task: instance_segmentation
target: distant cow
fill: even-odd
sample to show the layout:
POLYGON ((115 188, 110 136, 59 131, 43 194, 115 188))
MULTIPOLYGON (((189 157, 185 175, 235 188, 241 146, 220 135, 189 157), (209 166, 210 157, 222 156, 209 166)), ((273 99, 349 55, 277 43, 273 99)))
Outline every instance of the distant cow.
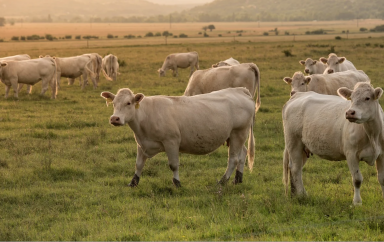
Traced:
POLYGON ((362 70, 355 71, 349 70, 351 71, 339 72, 335 73, 331 75, 320 74, 316 74, 308 76, 304 76, 303 72, 295 72, 292 78, 286 76, 283 80, 288 84, 291 85, 291 96, 298 92, 314 91, 321 94, 334 95, 338 95, 337 92, 338 88, 343 87, 353 88, 357 82, 370 82, 369 78, 362 70))
MULTIPOLYGON (((109 102, 113 102, 114 113, 110 118, 110 123, 115 126, 121 126, 127 123, 134 133, 137 145, 136 172, 129 186, 137 186, 146 160, 161 152, 166 152, 170 168, 173 172, 173 183, 178 187, 180 186, 179 169, 179 152, 184 153, 203 155, 213 152, 227 141, 229 145, 229 157, 227 169, 220 182, 224 183, 229 179, 235 168, 237 168, 234 183, 241 183, 247 150, 244 144, 249 133, 250 137, 248 144, 248 153, 254 154, 253 121, 255 104, 248 90, 244 88, 231 88, 210 93, 190 97, 184 96, 179 97, 157 96, 145 97, 142 93, 134 94, 129 88, 119 89, 117 95, 107 92, 102 92, 101 96, 109 102)), ((251 170, 253 164, 254 156, 248 154, 248 162, 251 170)))
MULTIPOLYGON (((21 54, 19 55, 9 56, 0 58, 0 62, 17 61, 28 60, 32 58, 27 54, 21 54)), ((32 86, 30 85, 28 85, 27 90, 28 93, 31 93, 32 89, 32 86)), ((22 83, 20 87, 19 88, 19 92, 21 88, 23 84, 22 83)), ((0 79, 1 81, 1 77, 0 79)))
POLYGON ((255 96, 257 90, 256 111, 257 111, 261 103, 260 98, 260 73, 258 67, 253 63, 243 63, 238 65, 232 66, 224 66, 216 68, 212 68, 205 70, 199 70, 193 73, 189 80, 188 84, 184 93, 185 96, 192 96, 206 93, 232 87, 243 87, 247 88, 250 92, 252 96, 255 96))
POLYGON ((42 80, 42 88, 41 95, 44 95, 50 84, 52 91, 51 99, 55 99, 57 93, 56 64, 54 59, 49 57, 34 59, 30 60, 16 61, 4 62, 0 62, 0 74, 1 80, 6 86, 5 98, 7 98, 11 85, 14 90, 14 97, 18 98, 18 84, 21 83, 31 85, 35 85, 38 81, 42 80))
POLYGON ((308 58, 304 61, 305 60, 300 60, 299 63, 305 67, 304 72, 311 75, 314 74, 323 74, 327 66, 323 63, 320 61, 310 59, 312 58, 308 58))
POLYGON ((319 59, 323 62, 323 63, 327 65, 327 68, 325 69, 323 74, 331 74, 337 72, 341 72, 349 70, 357 70, 353 64, 353 63, 349 61, 344 57, 338 57, 336 54, 332 53, 330 55, 329 53, 328 59, 323 57, 319 59))
POLYGON ((364 161, 371 166, 376 165, 378 179, 384 196, 384 134, 383 110, 378 102, 384 91, 379 87, 375 89, 369 83, 361 82, 356 84, 353 90, 343 87, 338 90, 339 96, 322 95, 313 92, 297 93, 285 104, 282 110, 285 142, 283 166, 283 181, 288 193, 288 184, 290 179, 292 195, 302 195, 306 194, 302 178, 302 170, 307 158, 306 149, 324 159, 335 161, 346 160, 351 174, 354 188, 353 204, 357 205, 362 203, 360 189, 363 179, 362 175, 359 169, 359 161, 364 161))
POLYGON ((198 53, 194 51, 195 52, 183 53, 179 53, 171 54, 167 56, 163 63, 163 66, 158 70, 160 77, 166 76, 165 75, 167 70, 169 69, 173 70, 173 76, 178 76, 178 68, 186 68, 191 67, 190 77, 195 70, 194 68, 199 69, 199 62, 198 53))
POLYGON ((241 63, 235 59, 231 57, 229 59, 222 61, 221 61, 217 63, 212 65, 212 69, 213 68, 224 66, 231 66, 238 65, 241 63))
POLYGON ((112 81, 116 81, 119 69, 119 66, 118 59, 115 55, 109 54, 102 59, 102 69, 103 73, 107 80, 112 81))
MULTIPOLYGON (((95 80, 97 84, 99 83, 100 79, 100 73, 102 69, 102 57, 97 53, 87 53, 89 54, 84 54, 82 55, 90 56, 92 60, 92 71, 94 72, 95 76, 95 80)), ((80 85, 87 85, 88 83, 88 79, 83 77, 83 81, 87 82, 83 84, 81 78, 81 76, 79 76, 80 85)), ((68 78, 68 85, 73 85, 75 81, 75 78, 68 78)))

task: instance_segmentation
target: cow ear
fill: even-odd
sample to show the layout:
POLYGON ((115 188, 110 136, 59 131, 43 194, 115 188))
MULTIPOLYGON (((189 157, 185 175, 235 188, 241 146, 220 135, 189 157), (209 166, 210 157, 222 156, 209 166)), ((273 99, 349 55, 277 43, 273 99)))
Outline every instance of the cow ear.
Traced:
POLYGON ((159 69, 156 71, 160 73, 161 69, 159 69))
POLYGON ((378 87, 377 88, 376 87, 374 91, 375 99, 380 99, 381 95, 382 97, 383 92, 382 88, 378 87))
POLYGON ((286 77, 283 79, 287 84, 291 84, 292 82, 292 78, 288 77, 286 77))
POLYGON ((102 97, 106 99, 106 104, 108 107, 109 103, 112 103, 115 97, 116 96, 112 93, 108 92, 102 92, 101 94, 101 98, 102 97))
POLYGON ((43 55, 39 55, 39 58, 43 58, 44 56, 43 55))
POLYGON ((314 60, 312 64, 313 64, 313 65, 317 63, 317 60, 314 60))
POLYGON ((311 80, 311 76, 310 78, 309 76, 305 78, 304 81, 306 84, 310 84, 309 83, 311 80))
POLYGON ((137 93, 134 98, 135 102, 138 103, 142 101, 145 96, 143 96, 145 95, 141 93, 137 93))
POLYGON ((321 57, 320 60, 322 63, 326 64, 327 62, 327 58, 321 57))
POLYGON ((351 100, 351 95, 353 91, 345 87, 342 87, 338 89, 337 92, 339 96, 347 100, 351 100))
POLYGON ((5 66, 9 65, 5 62, 0 64, 2 65, 0 66, 5 66))
POLYGON ((218 63, 214 64, 213 63, 212 68, 214 68, 218 67, 218 63))
POLYGON ((338 60, 339 63, 343 63, 346 59, 345 57, 340 57, 338 60))
POLYGON ((305 65, 305 61, 304 60, 300 60, 299 62, 301 65, 305 65))

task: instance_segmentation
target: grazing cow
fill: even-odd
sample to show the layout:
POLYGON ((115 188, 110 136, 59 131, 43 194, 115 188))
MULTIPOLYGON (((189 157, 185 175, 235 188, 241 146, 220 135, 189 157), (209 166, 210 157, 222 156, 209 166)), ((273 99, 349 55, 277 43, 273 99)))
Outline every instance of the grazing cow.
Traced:
POLYGON ((349 61, 344 57, 338 57, 336 54, 332 53, 330 54, 329 55, 327 60, 327 58, 321 57, 320 59, 323 63, 327 65, 326 69, 325 69, 323 74, 331 74, 337 72, 341 72, 349 70, 357 70, 353 64, 353 63, 349 61))
POLYGON ((45 95, 44 94, 48 88, 49 83, 50 84, 52 91, 51 99, 55 99, 57 94, 56 63, 54 59, 50 57, 43 58, 19 61, 0 62, 0 76, 1 80, 6 86, 5 98, 7 98, 11 85, 14 90, 14 97, 18 99, 18 84, 21 83, 32 85, 36 84, 38 81, 42 80, 42 88, 41 95, 45 95))
POLYGON ((161 152, 166 152, 170 168, 173 172, 173 183, 178 187, 180 186, 179 171, 179 152, 184 153, 203 155, 214 151, 227 141, 229 148, 229 156, 227 169, 220 182, 224 183, 229 179, 235 168, 237 168, 234 183, 241 183, 247 150, 244 144, 249 133, 250 137, 248 143, 248 166, 252 169, 254 158, 254 145, 253 128, 254 108, 255 104, 248 90, 244 88, 230 88, 210 93, 189 97, 185 96, 177 97, 159 96, 145 97, 142 93, 134 94, 129 88, 119 89, 117 95, 107 92, 102 92, 101 96, 114 105, 114 113, 110 118, 110 123, 115 126, 121 126, 127 123, 134 132, 137 145, 136 172, 129 186, 137 186, 146 160, 161 152))
POLYGON ((217 63, 212 65, 212 69, 213 68, 224 66, 231 66, 238 65, 241 63, 235 59, 231 57, 229 59, 222 61, 221 61, 217 63))
MULTIPOLYGON (((0 62, 16 61, 29 60, 32 58, 27 54, 20 54, 22 55, 17 55, 11 56, 0 58, 0 62)), ((31 93, 32 89, 32 86, 30 85, 28 85, 27 90, 28 93, 31 93)), ((21 88, 23 84, 22 83, 20 87, 19 88, 19 92, 21 88)), ((1 77, 0 80, 1 82, 1 77)))
POLYGON ((346 160, 351 174, 354 188, 353 204, 357 205, 362 203, 360 188, 363 178, 359 168, 359 161, 364 161, 369 165, 373 166, 376 160, 377 176, 384 195, 384 138, 383 134, 384 122, 384 113, 379 103, 379 99, 384 91, 380 87, 374 89, 370 83, 361 82, 356 84, 353 90, 343 87, 337 91, 342 98, 335 96, 323 95, 312 92, 294 94, 285 105, 282 112, 284 129, 285 143, 283 166, 283 181, 288 193, 288 183, 290 178, 292 194, 306 195, 302 179, 302 169, 307 159, 306 149, 324 159, 335 161, 346 160))
MULTIPOLYGON (((90 56, 92 60, 92 69, 95 75, 95 79, 97 84, 99 83, 100 79, 100 74, 102 67, 102 57, 97 53, 87 53, 89 54, 84 54, 82 55, 90 56)), ((75 78, 68 78, 68 85, 73 85, 75 81, 75 78)), ((86 83, 84 85, 87 85, 88 83, 88 79, 83 77, 83 81, 85 80, 86 83)), ((81 78, 79 75, 79 79, 80 85, 83 85, 82 82, 81 83, 81 78)))
POLYGON ((116 81, 117 78, 119 67, 118 59, 115 55, 109 54, 102 59, 102 69, 103 73, 107 80, 112 81, 116 81))
POLYGON ((299 63, 305 67, 304 72, 307 74, 311 74, 309 75, 316 74, 323 74, 327 66, 323 63, 320 61, 312 60, 311 58, 307 58, 304 62, 304 60, 300 60, 299 63))
POLYGON ((195 52, 181 53, 177 53, 168 55, 164 61, 162 67, 158 70, 160 77, 164 77, 166 73, 167 70, 169 69, 173 70, 173 77, 178 76, 178 68, 186 68, 191 67, 190 77, 195 70, 194 68, 199 69, 199 64, 198 53, 194 51, 195 52))
POLYGON ((192 96, 211 92, 227 88, 236 87, 244 87, 248 89, 254 98, 257 90, 256 109, 256 113, 260 105, 260 73, 258 67, 253 63, 243 63, 238 65, 232 66, 224 66, 217 68, 212 68, 204 70, 199 70, 193 73, 189 80, 188 84, 184 93, 185 96, 192 96))
POLYGON ((364 72, 360 70, 356 71, 349 70, 344 72, 338 72, 331 75, 320 74, 316 74, 308 76, 304 76, 303 72, 295 72, 292 78, 286 76, 283 80, 288 84, 291 85, 291 96, 298 92, 313 91, 317 93, 329 95, 338 95, 337 92, 338 88, 343 87, 353 88, 357 82, 370 82, 369 78, 364 72))

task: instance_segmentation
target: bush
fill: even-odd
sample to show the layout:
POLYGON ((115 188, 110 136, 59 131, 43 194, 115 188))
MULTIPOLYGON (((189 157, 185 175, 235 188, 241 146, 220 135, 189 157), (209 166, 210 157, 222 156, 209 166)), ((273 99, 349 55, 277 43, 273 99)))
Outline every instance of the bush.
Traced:
POLYGON ((0 42, 4 42, 4 40, 2 39, 0 39, 0 42))
POLYGON ((285 30, 285 35, 290 35, 290 32, 286 31, 285 30))
POLYGON ((201 33, 203 32, 198 32, 199 35, 203 34, 201 33))
POLYGON ((162 33, 158 32, 154 35, 157 36, 161 36, 161 34, 162 33))
POLYGON ((135 38, 135 36, 130 34, 123 37, 129 39, 135 38))
POLYGON ((360 30, 362 32, 364 32, 368 30, 367 28, 361 27, 360 30))
POLYGON ((151 32, 149 32, 145 34, 145 37, 152 37, 155 35, 151 32))
POLYGON ((13 41, 19 41, 19 37, 18 36, 14 36, 10 39, 13 41))
POLYGON ((26 37, 25 36, 21 36, 20 39, 20 40, 25 41, 26 39, 26 37))
POLYGON ((183 33, 181 33, 180 35, 179 33, 179 38, 187 38, 189 36, 183 33))
POLYGON ((84 38, 82 39, 93 39, 91 38, 96 39, 100 38, 97 36, 87 35, 82 37, 84 38))
POLYGON ((109 35, 108 33, 107 38, 110 39, 114 38, 114 35, 110 34, 109 35))
POLYGON ((207 35, 205 31, 204 33, 204 37, 209 37, 208 33, 207 35))
POLYGON ((374 28, 369 30, 372 32, 384 32, 384 25, 379 25, 381 26, 377 26, 374 28))
POLYGON ((336 40, 340 40, 343 39, 339 36, 336 36, 335 38, 336 40))
POLYGON ((50 34, 46 34, 45 37, 47 40, 52 41, 54 40, 54 37, 50 34))
POLYGON ((127 66, 126 62, 123 60, 118 59, 118 61, 119 67, 123 67, 127 66))
POLYGON ((40 36, 36 35, 33 35, 25 37, 28 39, 26 40, 39 40, 40 38, 40 36))
POLYGON ((79 36, 75 36, 75 39, 79 39, 77 40, 81 39, 81 35, 77 35, 79 36))
POLYGON ((320 29, 318 30, 311 31, 307 31, 304 33, 308 35, 313 34, 313 35, 320 34, 326 34, 326 32, 322 29, 320 29))
POLYGON ((175 35, 174 37, 173 35, 173 38, 177 38, 179 37, 175 35))
POLYGON ((268 32, 264 32, 263 34, 264 36, 268 36, 270 34, 268 32))
POLYGON ((65 35, 65 39, 72 39, 72 35, 65 35))
POLYGON ((219 33, 218 37, 222 37, 221 33, 220 35, 219 33))
POLYGON ((282 52, 284 53, 286 57, 293 57, 294 55, 293 56, 290 50, 283 50, 282 52))

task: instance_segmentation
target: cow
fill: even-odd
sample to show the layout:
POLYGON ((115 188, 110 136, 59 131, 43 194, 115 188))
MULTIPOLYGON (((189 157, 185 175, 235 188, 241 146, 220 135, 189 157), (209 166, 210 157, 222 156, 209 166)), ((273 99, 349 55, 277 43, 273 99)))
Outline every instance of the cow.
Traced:
POLYGON ((45 95, 44 94, 48 88, 48 85, 50 85, 52 91, 51 98, 55 99, 57 94, 56 63, 54 59, 50 57, 43 58, 19 61, 0 62, 0 73, 1 81, 6 85, 5 98, 7 98, 11 85, 14 90, 14 97, 18 99, 18 84, 21 83, 32 85, 36 84, 38 81, 42 80, 42 88, 41 95, 45 95))
POLYGON ((106 79, 110 81, 116 81, 117 77, 119 68, 118 58, 115 55, 109 54, 102 59, 102 71, 106 79))
POLYGON ((331 74, 337 72, 341 72, 349 70, 357 70, 353 64, 353 63, 349 61, 344 57, 338 57, 336 54, 332 53, 330 55, 329 53, 328 59, 323 57, 320 58, 321 62, 322 62, 327 65, 326 69, 325 69, 323 74, 331 74))
POLYGON ((238 65, 241 63, 235 59, 231 57, 229 59, 222 61, 221 61, 217 63, 212 65, 212 69, 213 68, 224 66, 231 66, 238 65))
MULTIPOLYGON (((102 69, 102 57, 97 53, 87 53, 89 54, 84 54, 82 55, 90 56, 92 60, 92 69, 95 75, 95 79, 97 84, 99 83, 100 79, 100 73, 102 69)), ((75 78, 68 78, 68 85, 73 85, 75 81, 75 78)), ((87 82, 83 85, 87 85, 88 84, 88 80, 87 77, 85 80, 87 82)), ((81 79, 80 75, 79 77, 80 85, 82 85, 81 79)), ((84 80, 84 78, 82 79, 84 80)))
POLYGON ((286 76, 283 80, 288 84, 291 85, 291 96, 298 92, 313 91, 317 93, 329 95, 338 95, 337 92, 338 88, 343 87, 353 88, 357 82, 370 82, 369 77, 361 70, 356 71, 350 70, 343 72, 338 72, 331 75, 321 74, 315 74, 308 76, 304 76, 303 72, 295 72, 292 78, 286 76))
POLYGON ((136 172, 129 185, 133 187, 137 186, 146 160, 161 152, 165 152, 168 157, 169 166, 173 173, 173 182, 176 187, 181 187, 179 175, 179 152, 200 155, 211 153, 227 141, 229 148, 229 156, 227 169, 219 183, 224 183, 229 179, 235 168, 237 168, 234 183, 241 183, 247 150, 244 144, 249 133, 250 137, 248 141, 248 166, 252 170, 254 159, 254 141, 253 130, 254 108, 255 104, 249 91, 245 88, 230 88, 210 93, 190 97, 186 96, 175 97, 163 96, 154 96, 146 97, 140 93, 134 94, 128 87, 119 90, 116 95, 109 92, 102 92, 101 96, 109 102, 113 102, 114 112, 109 121, 113 126, 120 126, 127 124, 133 130, 137 144, 136 172))
MULTIPOLYGON (((19 61, 32 59, 31 58, 28 54, 21 54, 19 55, 9 56, 0 58, 0 62, 19 61)), ((27 90, 28 93, 31 93, 32 89, 32 86, 30 85, 28 85, 27 90)), ((20 88, 19 86, 19 92, 21 88, 20 88)), ((21 87, 22 87, 23 84, 21 84, 21 87)), ((0 80, 1 82, 1 77, 0 80)))
POLYGON ((304 72, 311 75, 314 74, 323 74, 327 66, 323 63, 320 61, 312 60, 311 58, 307 58, 304 62, 304 60, 300 60, 299 63, 305 67, 304 72))
POLYGON ((256 113, 259 108, 261 103, 260 98, 260 72, 257 66, 253 63, 243 63, 238 65, 232 66, 224 66, 216 68, 212 68, 204 70, 199 70, 193 73, 189 80, 188 84, 184 93, 185 96, 192 96, 206 93, 232 87, 244 87, 248 89, 254 98, 257 90, 256 109, 256 113))
POLYGON ((199 69, 199 64, 198 53, 194 51, 195 52, 181 53, 176 53, 168 55, 164 61, 162 67, 158 70, 160 77, 164 77, 166 73, 167 70, 169 69, 173 70, 173 75, 174 77, 178 76, 178 68, 186 68, 191 67, 190 77, 195 70, 194 68, 199 69))
POLYGON ((302 179, 302 169, 307 159, 305 152, 306 148, 323 159, 334 161, 346 160, 351 174, 354 188, 353 204, 358 205, 362 204, 360 189, 363 179, 362 175, 359 169, 359 161, 364 161, 369 165, 373 166, 376 160, 377 176, 384 196, 384 138, 383 134, 384 122, 384 114, 379 102, 383 90, 379 87, 374 89, 370 83, 361 82, 356 84, 353 90, 343 87, 338 89, 339 96, 322 95, 314 92, 298 93, 291 97, 289 101, 285 104, 282 111, 285 142, 285 146, 283 162, 283 180, 287 194, 289 179, 291 184, 291 194, 300 196, 306 194, 302 179))

